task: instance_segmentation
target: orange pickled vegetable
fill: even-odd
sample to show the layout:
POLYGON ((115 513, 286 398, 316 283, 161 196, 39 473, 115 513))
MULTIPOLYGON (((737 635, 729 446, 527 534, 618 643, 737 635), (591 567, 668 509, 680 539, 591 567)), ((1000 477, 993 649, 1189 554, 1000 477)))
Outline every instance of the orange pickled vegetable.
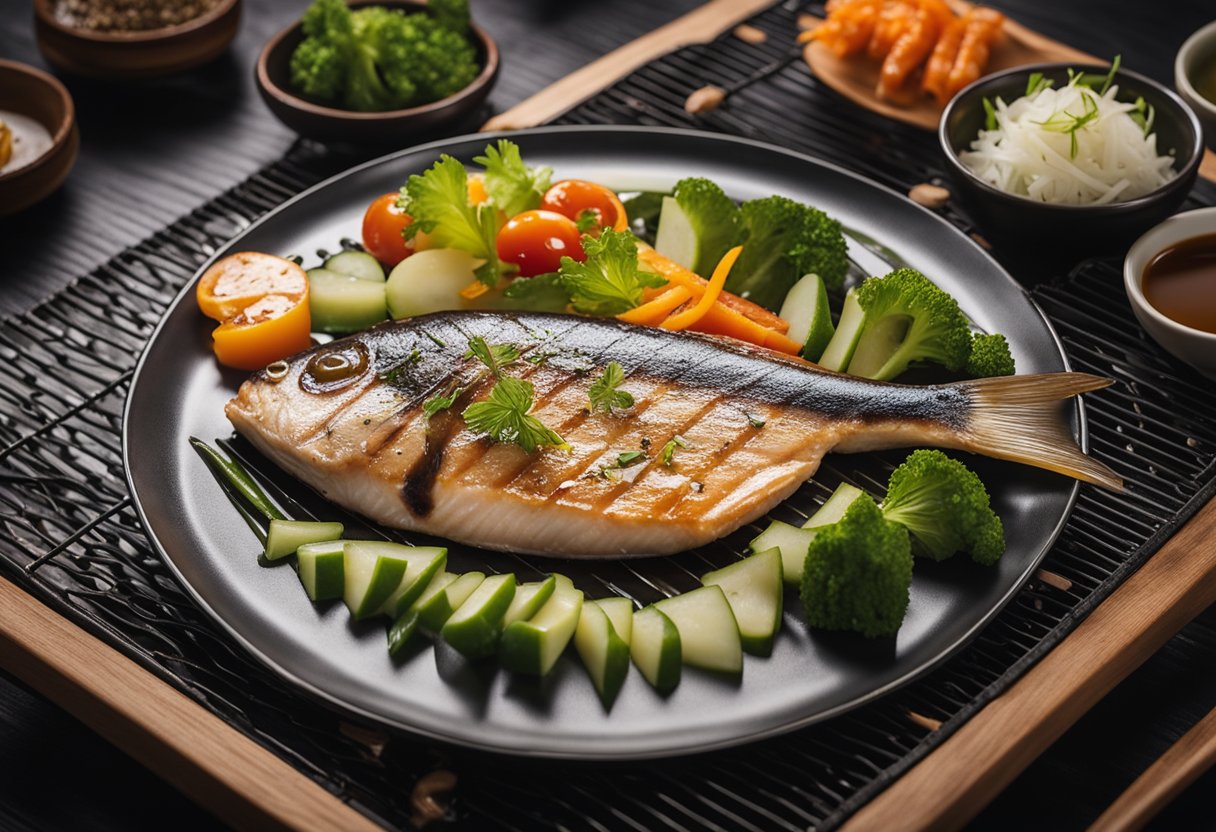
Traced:
POLYGON ((927 62, 922 82, 922 89, 936 98, 939 104, 944 105, 948 99, 947 90, 950 73, 958 54, 963 35, 967 25, 963 18, 954 18, 945 27, 927 62))
POLYGON ((310 315, 307 291, 300 297, 292 297, 280 294, 267 294, 212 331, 213 347, 217 358, 222 365, 244 370, 257 370, 275 361, 310 348, 310 315))
POLYGON ((298 264, 286 259, 258 252, 239 252, 223 258, 210 266, 201 277, 196 288, 196 297, 199 308, 208 317, 221 321, 232 318, 261 297, 273 293, 297 298, 307 293, 308 280, 305 272, 298 264))
POLYGON ((675 309, 693 297, 693 292, 685 286, 673 286, 669 285, 652 299, 635 308, 617 316, 619 320, 629 323, 641 325, 657 326, 675 309))
MULTIPOLYGON (((707 285, 708 281, 661 254, 652 248, 643 244, 638 246, 639 264, 640 268, 658 274, 673 284, 685 286, 693 291, 694 295, 699 297, 707 285)), ((788 322, 761 306, 732 293, 723 290, 719 298, 719 304, 732 310, 741 316, 753 321, 762 327, 783 333, 787 331, 789 326, 788 322)))
POLYGON ((743 246, 736 246, 725 253, 717 265, 705 290, 695 305, 676 314, 661 323, 662 328, 672 330, 681 330, 694 325, 702 319, 717 301, 731 269, 743 250, 743 246))
POLYGON ((933 0, 921 0, 913 22, 894 43, 884 59, 876 92, 880 98, 890 98, 902 87, 907 79, 925 60, 933 50, 941 30, 940 8, 935 7, 933 0))
POLYGON ((867 51, 871 58, 880 59, 885 57, 899 38, 914 22, 917 9, 916 4, 900 0, 887 0, 879 14, 867 51))
POLYGON ((966 23, 956 58, 949 75, 946 87, 946 98, 950 97, 980 77, 987 62, 992 44, 1000 33, 1005 19, 1001 13, 989 8, 974 8, 965 15, 966 23))

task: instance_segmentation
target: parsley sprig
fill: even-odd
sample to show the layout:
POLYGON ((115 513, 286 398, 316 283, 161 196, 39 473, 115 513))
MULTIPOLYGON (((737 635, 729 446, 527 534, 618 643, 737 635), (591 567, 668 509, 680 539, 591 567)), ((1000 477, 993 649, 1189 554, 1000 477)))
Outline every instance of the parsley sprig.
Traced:
POLYGON ((514 216, 524 211, 538 208, 544 193, 549 189, 553 170, 546 166, 530 168, 523 162, 519 146, 506 139, 500 139, 496 144, 487 145, 484 155, 475 157, 473 161, 485 167, 485 188, 491 202, 508 216, 514 216))
POLYGON ((475 433, 486 435, 498 442, 518 444, 526 453, 532 453, 540 446, 549 446, 568 451, 569 445, 555 432, 529 413, 533 405, 535 393, 533 385, 525 380, 508 376, 501 378, 496 382, 487 399, 470 405, 462 413, 468 429, 475 433))
POLYGON ((453 384, 444 394, 437 394, 426 400, 423 405, 423 410, 424 414, 427 419, 444 410, 451 408, 459 396, 464 392, 464 388, 453 384))
POLYGON ((602 411, 611 414, 614 409, 626 409, 634 405, 634 397, 627 391, 618 389, 624 378, 624 370, 618 362, 612 360, 606 367, 600 378, 593 382, 588 391, 591 412, 602 411))
POLYGON ((466 358, 476 357, 487 366, 496 379, 501 377, 503 368, 512 364, 519 360, 520 354, 518 348, 512 344, 490 344, 481 336, 475 336, 469 339, 469 347, 465 354, 466 358))
POLYGON ((619 314, 634 308, 640 304, 644 288, 662 286, 667 282, 658 275, 639 271, 636 236, 627 231, 619 232, 605 228, 598 238, 588 235, 581 237, 586 260, 581 262, 568 257, 561 258, 559 273, 575 310, 587 314, 606 316, 619 314))
POLYGON ((663 446, 658 457, 660 463, 665 466, 671 467, 673 463, 673 456, 678 448, 689 448, 689 443, 681 435, 676 435, 663 446))

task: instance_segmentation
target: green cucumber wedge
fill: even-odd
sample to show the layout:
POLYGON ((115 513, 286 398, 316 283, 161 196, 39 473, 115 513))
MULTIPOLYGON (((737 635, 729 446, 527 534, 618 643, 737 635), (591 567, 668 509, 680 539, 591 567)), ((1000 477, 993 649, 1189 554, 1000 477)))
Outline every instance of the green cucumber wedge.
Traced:
POLYGON ((584 601, 574 637, 576 650, 588 672, 605 707, 610 709, 625 680, 630 662, 629 646, 616 632, 608 616, 596 601, 584 601))
POLYGON ((447 552, 446 548, 432 547, 406 547, 410 550, 406 557, 409 564, 405 575, 397 588, 382 605, 380 612, 394 619, 413 605, 416 600, 427 588, 436 575, 442 573, 446 564, 447 552))
POLYGON ((420 617, 420 626, 433 633, 439 632, 446 621, 476 589, 485 578, 485 574, 478 572, 469 572, 458 576, 424 602, 420 602, 417 607, 420 617))
POLYGON ((341 598, 343 594, 344 582, 344 540, 320 542, 304 544, 297 549, 297 562, 298 576, 310 600, 317 601, 341 598))
POLYGON ((737 622, 724 593, 719 586, 705 586, 658 602, 655 607, 669 618, 679 632, 683 662, 688 665, 722 673, 737 674, 742 671, 742 646, 737 622))
POLYGON ((531 619, 514 622, 503 631, 500 655, 503 666, 514 672, 542 676, 549 673, 572 638, 579 622, 584 594, 575 588, 568 578, 558 575, 552 596, 531 619))
POLYGON ((845 297, 840 318, 833 336, 817 362, 823 368, 843 373, 852 360, 860 338, 866 314, 857 300, 856 290, 849 290, 845 297))
POLYGON ((835 524, 841 520, 849 507, 857 499, 866 494, 861 489, 847 483, 841 483, 818 510, 804 522, 802 529, 816 529, 835 524))
POLYGON ((788 292, 780 309, 779 316, 789 322, 787 337, 803 345, 801 356, 810 361, 817 361, 831 340, 835 330, 832 321, 825 282, 816 274, 811 273, 802 277, 788 292))
POLYGON ((487 577, 447 620, 441 629, 440 636, 450 645, 469 659, 478 659, 491 655, 496 651, 503 629, 503 618, 516 592, 516 580, 514 574, 508 573, 487 577))
POLYGON ((385 283, 371 281, 325 269, 313 269, 308 272, 311 325, 312 331, 340 334, 360 331, 388 318, 386 300, 385 283))
POLYGON ((365 252, 357 251, 343 251, 327 258, 324 262, 324 268, 331 271, 350 276, 366 281, 384 283, 386 276, 382 266, 374 256, 365 252))
POLYGON ((772 548, 758 553, 705 575, 702 579, 704 586, 716 585, 723 591, 736 620, 743 649, 752 655, 767 656, 771 654, 774 637, 781 623, 784 591, 782 557, 779 548, 772 548))
POLYGON ((661 694, 669 693, 679 684, 682 665, 682 652, 680 634, 673 622, 653 605, 634 612, 632 619, 630 653, 632 660, 647 681, 661 694))
POLYGON ((417 629, 420 617, 416 608, 411 607, 395 620, 390 626, 387 633, 389 656, 397 656, 409 642, 417 629))
POLYGON ((783 571, 783 579, 786 584, 800 585, 809 547, 816 534, 816 530, 800 528, 781 521, 771 521, 769 526, 759 535, 750 542, 749 547, 754 554, 776 548, 780 551, 783 571))
POLYGON ((269 527, 263 556, 270 561, 277 560, 292 554, 302 545, 313 543, 333 541, 339 539, 343 532, 343 524, 336 522, 324 522, 272 519, 269 523, 269 527))
MULTIPOLYGON (((414 547, 383 541, 346 541, 344 548, 344 583, 343 598, 352 615, 359 619, 386 612, 395 616, 395 612, 385 605, 392 599, 396 602, 407 596, 416 583, 419 594, 446 558, 446 550, 427 547, 414 547)), ((401 606, 408 606, 412 598, 401 606)))
POLYGON ((552 595, 556 586, 556 575, 550 575, 543 581, 526 583, 518 585, 514 596, 503 620, 504 627, 508 626, 517 621, 530 619, 536 614, 552 595))
POLYGON ((691 270, 696 267, 700 252, 700 243, 699 236, 691 221, 674 196, 663 196, 655 242, 655 250, 687 269, 691 270))
POLYGON ((627 644, 631 643, 634 605, 630 599, 617 596, 597 600, 597 604, 607 616, 618 636, 627 644))

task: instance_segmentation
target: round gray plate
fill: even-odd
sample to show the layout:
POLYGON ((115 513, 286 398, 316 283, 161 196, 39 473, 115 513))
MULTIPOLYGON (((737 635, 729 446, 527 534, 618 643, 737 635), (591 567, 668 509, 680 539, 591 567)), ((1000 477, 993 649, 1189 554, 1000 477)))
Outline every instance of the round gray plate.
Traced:
MULTIPOLYGON (((1072 480, 1008 463, 974 460, 1008 529, 1008 550, 997 568, 984 569, 962 558, 942 564, 918 563, 907 617, 895 639, 869 641, 858 637, 807 633, 794 594, 788 594, 785 624, 770 658, 748 657, 739 683, 688 670, 674 694, 661 699, 634 670, 612 710, 606 712, 572 652, 545 681, 515 678, 490 666, 466 666, 452 652, 427 646, 400 663, 388 658, 382 622, 353 625, 342 604, 312 605, 288 565, 265 569, 257 563, 258 545, 186 439, 193 434, 209 441, 232 433, 221 409, 244 377, 218 367, 209 348, 210 323, 197 312, 190 283, 165 315, 143 355, 131 386, 124 424, 124 457, 134 498, 152 540, 198 603, 255 656, 299 687, 349 712, 417 733, 467 746, 526 755, 589 758, 637 758, 679 754, 749 741, 826 718, 877 697, 932 667, 972 637, 1027 579, 1065 523, 1077 491, 1072 480)), ((1022 289, 984 252, 948 223, 887 189, 814 159, 753 142, 685 131, 598 127, 542 129, 511 134, 529 163, 552 165, 558 177, 579 177, 611 184, 622 190, 669 187, 682 176, 707 176, 739 200, 779 193, 820 206, 862 237, 875 239, 951 291, 979 326, 1008 335, 1021 373, 1065 370, 1065 361, 1053 330, 1022 289)), ((215 255, 246 249, 305 256, 310 265, 318 248, 335 250, 341 237, 358 238, 360 218, 374 195, 393 190, 446 152, 468 162, 492 138, 481 134, 415 148, 365 164, 305 192, 273 211, 215 255)), ((606 583, 657 596, 646 584, 685 588, 712 563, 729 556, 723 546, 671 558, 635 561, 630 566, 517 558, 451 546, 450 568, 559 569, 594 596, 606 594, 606 583)), ((866 456, 828 458, 840 471, 864 471, 875 462, 866 456)), ((868 271, 883 268, 873 254, 854 245, 856 260, 868 271)), ((791 501, 813 509, 813 487, 808 485, 791 501)), ((747 528, 726 541, 738 549, 755 533, 747 528)), ((1083 411, 1069 410, 1077 435, 1083 437, 1083 411)), ((273 481, 288 491, 299 487, 274 471, 273 481)))

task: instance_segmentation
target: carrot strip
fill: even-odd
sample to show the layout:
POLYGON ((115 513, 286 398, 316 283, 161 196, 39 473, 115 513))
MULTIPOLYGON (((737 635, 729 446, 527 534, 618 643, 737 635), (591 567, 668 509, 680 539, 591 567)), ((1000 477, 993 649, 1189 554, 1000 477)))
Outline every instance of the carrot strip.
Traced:
POLYGON ((767 328, 719 302, 714 304, 700 320, 688 329, 708 334, 728 336, 742 341, 763 346, 789 354, 796 354, 801 351, 802 345, 790 339, 780 332, 767 328))
POLYGON ((685 286, 670 286, 651 300, 631 310, 616 316, 619 320, 629 323, 641 325, 658 326, 674 310, 687 301, 693 296, 693 292, 685 286))
POLYGON ((466 300, 474 300, 489 291, 489 286, 479 281, 474 281, 459 291, 459 295, 466 300))
POLYGON ((672 316, 660 324, 663 329, 680 330, 685 329, 701 320, 717 300, 731 269, 742 252, 742 246, 735 246, 724 255, 716 266, 706 289, 696 304, 691 308, 672 316))
MULTIPOLYGON (((690 289, 698 296, 704 291, 708 281, 659 253, 649 246, 639 245, 639 263, 644 269, 658 274, 673 284, 685 286, 690 289)), ((719 305, 725 306, 762 327, 784 333, 790 328, 788 322, 763 307, 727 291, 723 291, 719 298, 719 305)))

